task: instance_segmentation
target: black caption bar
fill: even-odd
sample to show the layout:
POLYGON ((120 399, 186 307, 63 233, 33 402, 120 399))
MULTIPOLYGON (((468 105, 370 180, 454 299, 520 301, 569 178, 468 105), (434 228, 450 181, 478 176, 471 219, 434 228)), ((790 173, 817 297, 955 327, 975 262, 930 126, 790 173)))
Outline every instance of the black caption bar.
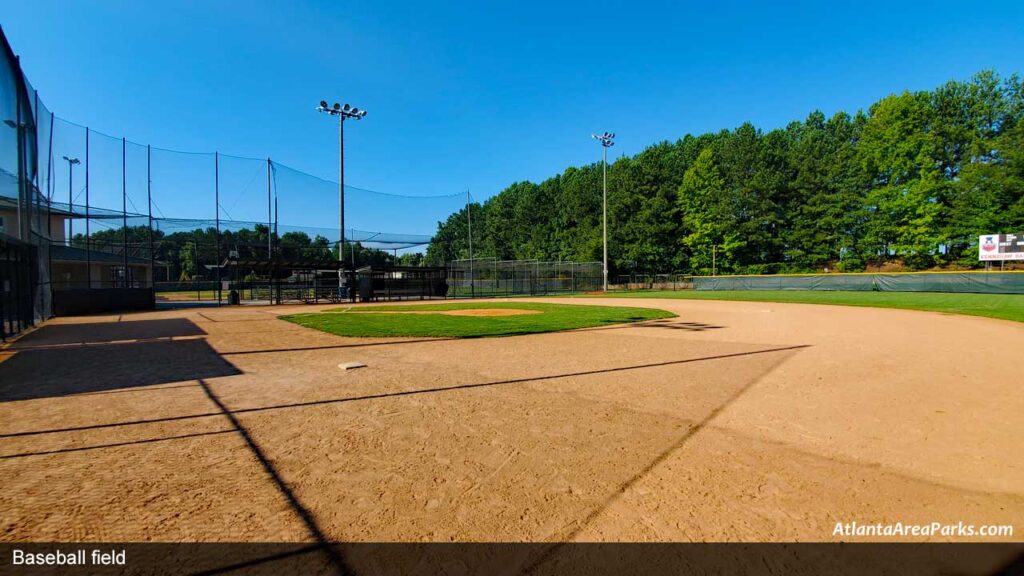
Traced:
POLYGON ((884 543, 860 544, 502 544, 403 544, 399 543, 319 544, 241 543, 237 544, 53 543, 0 544, 0 574, 57 575, 265 574, 275 576, 294 574, 425 575, 445 574, 451 576, 475 574, 606 575, 746 574, 751 575, 840 575, 849 574, 1024 575, 1024 543, 990 544, 920 544, 884 543))

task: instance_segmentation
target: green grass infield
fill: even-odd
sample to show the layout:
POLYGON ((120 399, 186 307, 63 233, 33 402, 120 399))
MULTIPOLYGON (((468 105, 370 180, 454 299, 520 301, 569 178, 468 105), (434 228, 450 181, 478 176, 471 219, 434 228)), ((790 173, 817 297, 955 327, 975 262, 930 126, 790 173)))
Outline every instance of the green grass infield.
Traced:
POLYGON ((503 336, 541 333, 637 322, 674 317, 671 312, 650 308, 543 303, 478 301, 440 304, 339 307, 322 312, 285 315, 282 319, 307 327, 342 336, 367 337, 453 337, 462 338, 503 336), (488 316, 454 315, 445 313, 473 310, 521 310, 529 313, 504 316, 488 316))

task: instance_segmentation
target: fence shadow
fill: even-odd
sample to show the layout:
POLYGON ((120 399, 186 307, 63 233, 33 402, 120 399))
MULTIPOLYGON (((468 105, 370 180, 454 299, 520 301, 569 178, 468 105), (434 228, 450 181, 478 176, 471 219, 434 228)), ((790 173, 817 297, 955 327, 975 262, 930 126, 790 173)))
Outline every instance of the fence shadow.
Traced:
POLYGON ((108 343, 135 337, 146 338, 195 335, 205 333, 188 320, 167 321, 166 320, 111 323, 121 329, 98 330, 90 335, 89 324, 50 325, 30 335, 15 348, 9 349, 15 353, 0 364, 0 402, 64 396, 242 374, 240 370, 224 359, 203 339, 129 341, 122 343, 108 343), (86 346, 46 346, 55 343, 92 343, 86 346))
POLYGON ((36 347, 79 344, 83 345, 107 343, 118 341, 198 336, 206 335, 205 331, 190 320, 183 318, 161 319, 111 322, 48 324, 27 335, 12 346, 10 350, 24 350, 36 347))

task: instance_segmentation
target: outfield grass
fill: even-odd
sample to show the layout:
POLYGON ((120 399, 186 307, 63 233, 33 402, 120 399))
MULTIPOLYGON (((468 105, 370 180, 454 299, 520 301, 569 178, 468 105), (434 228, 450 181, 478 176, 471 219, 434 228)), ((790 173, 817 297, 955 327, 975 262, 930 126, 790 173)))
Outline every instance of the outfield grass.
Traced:
POLYGON ((375 306, 357 306, 333 309, 324 312, 286 315, 282 319, 304 326, 343 336, 368 337, 397 337, 401 336, 470 338, 530 334, 610 325, 673 317, 672 313, 663 310, 648 308, 515 302, 465 302, 423 305, 375 306), (516 309, 536 311, 540 313, 511 316, 457 316, 441 314, 441 312, 457 310, 485 310, 489 309, 516 309), (402 312, 419 312, 414 315, 402 312))
POLYGON ((663 298, 709 300, 753 301, 858 306, 918 310, 979 316, 1024 322, 1024 295, 1004 294, 944 293, 922 292, 867 292, 845 291, 657 291, 609 292, 606 297, 643 298, 663 298))

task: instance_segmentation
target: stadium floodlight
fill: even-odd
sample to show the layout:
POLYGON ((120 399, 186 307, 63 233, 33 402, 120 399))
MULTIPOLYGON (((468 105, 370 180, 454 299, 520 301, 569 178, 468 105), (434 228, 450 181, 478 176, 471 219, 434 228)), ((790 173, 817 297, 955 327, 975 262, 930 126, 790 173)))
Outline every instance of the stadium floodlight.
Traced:
POLYGON ((316 110, 322 113, 338 117, 339 131, 339 232, 338 261, 343 263, 343 251, 345 231, 344 204, 344 120, 349 119, 360 120, 366 116, 366 111, 355 108, 346 103, 342 105, 335 102, 332 107, 328 107, 326 101, 322 100, 316 110))
POLYGON ((67 245, 70 246, 73 235, 73 218, 71 216, 73 212, 73 170, 74 166, 80 164, 80 160, 75 157, 71 157, 64 155, 63 159, 68 162, 69 166, 68 203, 69 204, 68 209, 69 216, 68 221, 68 230, 67 245))
POLYGON ((592 134, 592 138, 601 142, 603 153, 603 289, 606 293, 608 289, 608 271, 607 228, 607 152, 608 148, 614 145, 615 134, 606 131, 602 134, 592 134))

